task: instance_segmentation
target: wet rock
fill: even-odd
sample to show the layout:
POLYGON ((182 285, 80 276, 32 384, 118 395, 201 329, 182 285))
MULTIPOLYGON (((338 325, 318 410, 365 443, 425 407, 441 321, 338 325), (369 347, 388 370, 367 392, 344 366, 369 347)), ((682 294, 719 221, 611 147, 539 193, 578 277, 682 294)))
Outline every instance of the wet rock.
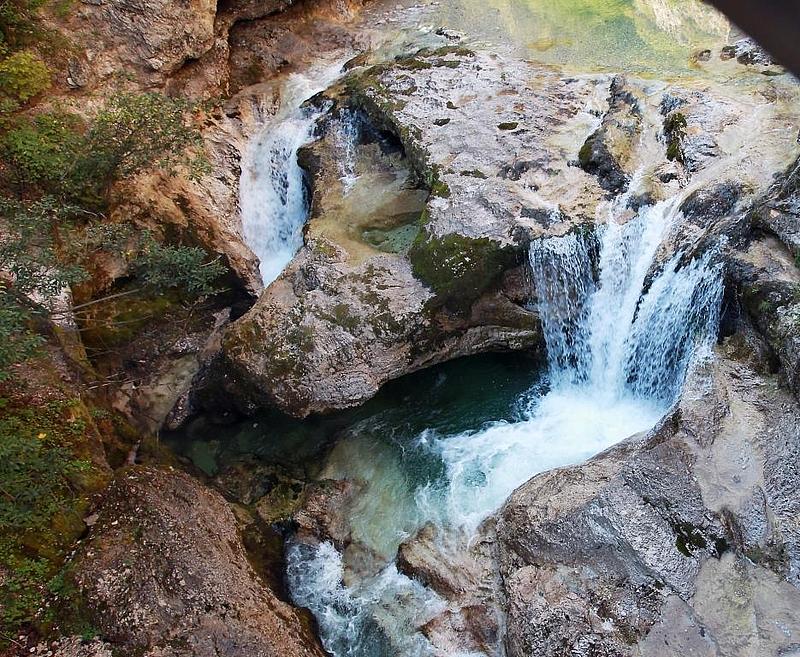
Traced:
POLYGON ((313 543, 330 540, 340 550, 350 543, 351 533, 347 513, 342 510, 349 508, 357 492, 356 483, 344 480, 329 480, 316 483, 310 487, 304 498, 302 506, 294 516, 294 520, 297 526, 296 537, 300 542, 313 543))
POLYGON ((774 237, 766 236, 751 240, 747 248, 735 254, 731 264, 731 278, 739 289, 741 302, 780 363, 783 375, 789 386, 796 394, 800 395, 800 308, 800 271, 797 266, 796 257, 780 242, 774 237))
POLYGON ((502 617, 498 595, 498 577, 495 564, 494 543, 491 521, 483 529, 481 540, 473 540, 461 531, 449 528, 445 529, 428 524, 400 546, 397 558, 398 570, 423 583, 449 602, 444 609, 420 629, 440 654, 496 654, 500 648, 502 617))
POLYGON ((651 434, 634 437, 581 465, 539 475, 514 493, 499 514, 497 525, 500 567, 507 604, 507 647, 510 655, 562 655, 566 652, 618 655, 724 654, 728 655, 775 654, 796 644, 800 626, 789 611, 800 599, 798 574, 800 538, 792 518, 798 503, 792 498, 799 474, 796 457, 800 450, 800 430, 793 419, 799 409, 790 395, 743 364, 721 357, 691 376, 679 405, 651 434), (754 618, 778 618, 782 630, 763 632, 754 618), (736 604, 720 603, 720 597, 729 600, 735 589, 736 604), (711 651, 712 646, 726 646, 725 652, 711 651))
POLYGON ((589 173, 596 176, 604 189, 613 194, 618 194, 625 191, 629 184, 631 156, 642 129, 643 116, 641 107, 633 89, 626 86, 625 78, 615 77, 610 84, 609 108, 605 115, 599 128, 586 140, 579 153, 579 161, 582 168, 589 173))
POLYGON ((692 193, 682 202, 680 209, 685 218, 702 227, 707 227, 723 218, 732 215, 743 191, 738 183, 730 181, 724 181, 712 187, 699 189, 692 193))
POLYGON ((234 656, 323 655, 303 616, 265 586, 247 560, 233 512, 221 496, 181 472, 139 466, 120 472, 109 490, 99 520, 77 558, 74 578, 90 611, 92 621, 115 650, 125 654, 198 656, 224 654, 234 656))

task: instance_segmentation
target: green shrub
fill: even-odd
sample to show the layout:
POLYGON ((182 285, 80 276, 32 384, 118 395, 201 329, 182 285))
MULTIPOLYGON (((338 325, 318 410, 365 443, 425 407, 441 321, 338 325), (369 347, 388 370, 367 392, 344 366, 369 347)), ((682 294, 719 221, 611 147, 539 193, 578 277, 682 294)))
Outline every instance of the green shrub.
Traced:
POLYGON ((0 91, 6 95, 21 102, 25 102, 49 88, 51 84, 51 72, 45 63, 34 54, 28 51, 20 51, 10 55, 0 63, 0 91))
MULTIPOLYGON (((125 93, 113 96, 98 114, 87 135, 83 151, 73 174, 78 180, 93 181, 102 188, 111 184, 114 180, 131 176, 145 169, 157 167, 170 168, 176 164, 187 148, 200 143, 199 130, 187 123, 186 113, 191 107, 186 101, 171 98, 155 93, 136 94, 125 93)), ((200 166, 199 162, 192 161, 193 165, 200 166)))
POLYGON ((4 576, 0 584, 0 630, 4 639, 22 623, 32 621, 43 602, 58 571, 70 540, 60 534, 65 526, 73 528, 71 538, 76 538, 82 526, 80 519, 86 504, 80 493, 83 479, 91 469, 90 463, 75 456, 77 445, 83 440, 87 428, 78 411, 79 400, 63 399, 42 402, 37 405, 13 406, 6 398, 0 398, 0 531, 0 563, 4 576))
POLYGON ((208 255, 204 250, 195 247, 163 245, 151 239, 145 246, 142 254, 137 260, 139 275, 144 284, 156 290, 174 289, 179 288, 188 295, 194 297, 209 294, 214 291, 213 284, 225 271, 225 267, 217 260, 208 261, 208 255))
POLYGON ((52 192, 64 191, 62 187, 66 177, 80 155, 82 145, 81 122, 77 116, 63 112, 50 112, 39 115, 30 122, 23 123, 8 131, 2 140, 3 148, 7 159, 14 168, 18 179, 28 184, 37 184, 52 192))
POLYGON ((48 527, 54 515, 68 509, 70 501, 73 497, 73 478, 89 468, 89 464, 74 458, 70 449, 71 432, 75 430, 82 434, 83 425, 77 424, 71 430, 69 422, 64 423, 66 406, 59 404, 41 411, 37 409, 22 409, 0 420, 0 483, 3 493, 0 497, 0 531, 4 534, 41 530, 48 527))
POLYGON ((46 0, 3 0, 0 4, 0 34, 4 43, 12 49, 18 48, 35 42, 42 32, 37 11, 45 4, 46 0))

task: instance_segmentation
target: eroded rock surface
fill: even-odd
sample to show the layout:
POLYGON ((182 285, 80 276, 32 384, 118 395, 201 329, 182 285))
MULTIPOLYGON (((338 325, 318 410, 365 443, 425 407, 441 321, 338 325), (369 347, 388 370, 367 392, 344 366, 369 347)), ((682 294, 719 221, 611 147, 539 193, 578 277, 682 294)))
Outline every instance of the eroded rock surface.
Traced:
POLYGON ((136 467, 120 472, 109 490, 99 518, 75 565, 75 578, 96 626, 120 654, 187 656, 215 655, 281 657, 285 656, 322 657, 324 653, 314 638, 307 619, 268 589, 247 560, 233 512, 221 496, 184 473, 148 467, 136 467))
POLYGON ((692 375, 679 405, 651 435, 633 437, 582 465, 542 474, 516 490, 499 514, 497 531, 503 587, 507 598, 507 645, 510 655, 602 654, 607 655, 767 655, 795 649, 800 639, 800 619, 791 610, 800 605, 797 502, 792 493, 800 477, 797 465, 800 446, 796 401, 770 377, 762 376, 743 363, 725 359, 721 357, 692 375))

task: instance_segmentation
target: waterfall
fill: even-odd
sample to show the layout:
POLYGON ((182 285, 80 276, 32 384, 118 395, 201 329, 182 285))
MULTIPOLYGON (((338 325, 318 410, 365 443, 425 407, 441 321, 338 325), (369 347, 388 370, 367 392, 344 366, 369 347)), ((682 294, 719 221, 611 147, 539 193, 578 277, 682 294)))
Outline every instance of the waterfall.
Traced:
POLYGON ((714 249, 687 263, 679 253, 659 266, 655 256, 681 218, 677 198, 641 208, 636 216, 624 221, 624 196, 612 203, 607 223, 593 233, 575 233, 533 241, 529 256, 548 356, 548 391, 533 390, 522 403, 520 422, 498 422, 480 430, 440 439, 439 445, 450 479, 445 497, 447 521, 472 530, 518 486, 539 472, 583 460, 632 434, 650 429, 675 401, 694 355, 715 339, 723 288, 720 262, 714 249))
POLYGON ((356 169, 356 149, 361 131, 359 115, 353 110, 345 108, 339 114, 332 127, 332 131, 336 147, 340 154, 338 161, 340 177, 343 187, 343 195, 346 196, 352 189, 358 177, 356 169))
POLYGON ((297 151, 313 139, 317 122, 327 109, 304 105, 305 101, 326 88, 341 75, 343 60, 288 77, 282 93, 282 103, 278 113, 265 127, 259 138, 253 140, 243 157, 240 181, 239 202, 245 241, 259 259, 262 282, 266 286, 276 279, 302 245, 302 234, 309 212, 309 200, 304 173, 297 161, 297 151))
POLYGON ((573 233, 562 237, 541 239, 531 244, 530 261, 538 297, 538 307, 548 352, 552 385, 581 384, 598 396, 613 400, 629 395, 664 403, 670 403, 678 393, 693 353, 715 333, 722 291, 720 266, 712 251, 684 266, 679 254, 667 262, 646 286, 646 278, 653 268, 655 255, 677 220, 677 199, 671 199, 641 209, 636 216, 624 222, 618 220, 619 205, 615 203, 607 224, 599 230, 599 276, 595 284, 590 250, 594 237, 573 233))

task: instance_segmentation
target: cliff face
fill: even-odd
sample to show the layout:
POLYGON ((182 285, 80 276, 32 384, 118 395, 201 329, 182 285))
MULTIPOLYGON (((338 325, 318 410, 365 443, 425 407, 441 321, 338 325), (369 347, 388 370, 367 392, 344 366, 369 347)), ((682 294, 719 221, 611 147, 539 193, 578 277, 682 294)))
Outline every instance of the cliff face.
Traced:
MULTIPOLYGON (((244 304, 261 289, 256 259, 243 241, 238 213, 239 158, 247 140, 280 101, 270 77, 304 63, 317 50, 320 40, 332 45, 347 36, 342 23, 361 3, 323 2, 254 2, 89 0, 72 4, 64 16, 41 17, 54 43, 63 44, 63 58, 47 57, 56 74, 51 90, 35 99, 36 107, 21 107, 26 116, 64 106, 79 116, 90 116, 114 93, 155 91, 207 103, 197 117, 203 139, 195 148, 210 164, 199 179, 181 167, 173 174, 157 169, 117 184, 111 193, 109 215, 97 219, 149 231, 157 241, 197 246, 222 259, 231 271, 226 281, 234 290, 203 318, 178 326, 167 315, 157 318, 145 334, 133 332, 133 344, 115 345, 107 370, 99 359, 88 360, 83 343, 91 331, 77 329, 70 293, 63 294, 56 324, 46 329, 48 345, 41 357, 13 368, 10 379, 0 382, 3 454, 12 458, 19 473, 40 485, 11 502, 31 494, 47 518, 21 527, 10 540, 4 527, 0 568, 2 641, 12 652, 67 655, 166 654, 323 655, 308 619, 272 591, 280 576, 265 572, 269 585, 249 565, 239 532, 253 524, 219 495, 189 476, 156 468, 128 471, 106 489, 116 470, 141 459, 162 463, 169 458, 141 446, 162 426, 230 315, 229 304, 244 304), (91 547, 74 562, 68 558, 77 540, 88 535, 91 547), (107 642, 73 636, 91 628, 101 631, 107 642), (231 99, 232 91, 257 82, 262 84, 231 99), (249 31, 272 34, 272 41, 258 41, 249 31), (271 53, 259 67, 251 66, 251 58, 271 53), (131 543, 142 540, 142 551, 131 553, 131 543)), ((131 277, 130 254, 123 247, 95 259, 78 293, 84 302, 118 289, 131 277)), ((157 298, 151 308, 162 308, 170 302, 157 298)))

